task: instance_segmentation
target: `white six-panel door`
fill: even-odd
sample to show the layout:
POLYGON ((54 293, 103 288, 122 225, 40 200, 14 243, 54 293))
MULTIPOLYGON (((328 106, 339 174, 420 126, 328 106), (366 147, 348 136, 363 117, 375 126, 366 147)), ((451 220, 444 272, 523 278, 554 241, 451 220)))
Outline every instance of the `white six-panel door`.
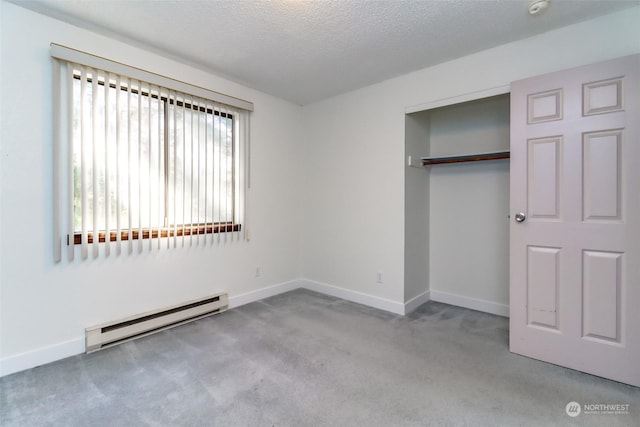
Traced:
POLYGON ((510 348, 513 352, 640 387, 640 130, 640 54, 620 59, 514 82, 511 88, 511 149, 510 202, 511 208, 510 249, 510 348))

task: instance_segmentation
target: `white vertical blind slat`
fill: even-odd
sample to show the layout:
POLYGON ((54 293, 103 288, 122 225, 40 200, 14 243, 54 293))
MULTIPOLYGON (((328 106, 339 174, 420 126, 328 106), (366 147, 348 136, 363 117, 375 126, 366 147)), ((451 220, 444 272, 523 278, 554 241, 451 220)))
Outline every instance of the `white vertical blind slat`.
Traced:
POLYGON ((66 133, 68 137, 66 142, 67 168, 67 174, 66 178, 67 182, 68 199, 67 208, 67 225, 68 255, 69 261, 73 261, 75 256, 74 223, 75 215, 74 206, 75 202, 73 152, 73 114, 74 110, 73 99, 73 89, 74 75, 73 64, 66 64, 66 88, 67 96, 69 101, 67 107, 67 120, 66 133))
POLYGON ((86 89, 87 83, 86 69, 82 68, 81 70, 80 85, 81 91, 80 102, 80 115, 81 119, 80 124, 81 128, 80 132, 81 138, 79 145, 80 146, 79 155, 81 159, 80 183, 81 193, 81 253, 82 259, 88 258, 88 251, 87 208, 88 203, 87 192, 87 177, 88 173, 87 169, 88 159, 87 151, 88 131, 88 123, 86 103, 87 91, 86 89))
POLYGON ((174 170, 174 165, 171 160, 171 147, 175 145, 175 140, 172 131, 173 116, 171 113, 171 91, 167 91, 166 100, 162 105, 164 117, 164 132, 166 143, 164 147, 165 157, 165 173, 164 177, 166 190, 165 203, 165 208, 163 220, 163 225, 167 231, 166 248, 170 249, 172 240, 171 236, 172 224, 168 219, 173 216, 174 211, 172 202, 175 198, 174 180, 172 180, 172 170, 174 170))
MULTIPOLYGON (((240 165, 238 161, 242 153, 241 150, 240 143, 242 135, 240 133, 240 111, 233 111, 233 157, 230 159, 233 164, 233 174, 232 181, 233 188, 232 192, 233 196, 233 202, 232 215, 234 224, 238 223, 238 216, 240 213, 240 203, 238 191, 240 187, 240 177, 242 174, 242 170, 240 170, 240 165)), ((233 241, 239 240, 240 234, 240 230, 235 230, 231 235, 233 241)))
MULTIPOLYGON (((210 107, 209 103, 205 101, 204 128, 205 151, 204 156, 205 160, 204 163, 205 167, 204 176, 204 222, 206 228, 206 224, 213 223, 213 219, 209 217, 210 213, 208 207, 208 191, 210 190, 209 181, 209 155, 210 151, 209 146, 209 139, 210 133, 208 132, 209 124, 209 119, 208 112, 210 107)), ((205 247, 208 241, 208 237, 205 230, 204 239, 204 245, 205 247)))
POLYGON ((194 114, 195 116, 194 107, 194 99, 192 96, 190 99, 191 105, 190 112, 191 110, 190 119, 190 157, 191 155, 190 164, 191 169, 190 180, 189 204, 190 220, 190 246, 193 246, 194 222, 194 207, 193 209, 194 202, 193 198, 194 194, 194 150, 194 114))
POLYGON ((173 124, 174 135, 173 156, 173 219, 174 241, 174 248, 178 247, 177 246, 177 227, 178 223, 177 218, 178 218, 177 211, 177 179, 178 173, 177 168, 178 138, 178 134, 177 127, 178 129, 177 114, 178 108, 177 101, 177 97, 174 93, 173 124))
POLYGON ((91 122, 92 138, 92 195, 93 225, 92 229, 93 241, 92 247, 93 251, 93 257, 97 258, 99 255, 98 220, 98 203, 99 199, 98 178, 98 93, 98 84, 99 76, 97 70, 92 70, 92 117, 91 122))
POLYGON ((213 245, 215 238, 215 201, 214 197, 215 191, 215 163, 214 165, 215 156, 215 104, 211 104, 209 107, 211 110, 210 123, 207 127, 208 131, 208 138, 207 142, 208 152, 207 163, 210 167, 207 177, 208 187, 209 189, 207 195, 208 199, 207 206, 209 209, 209 216, 212 227, 212 232, 208 239, 209 246, 213 245))
MULTIPOLYGON (((156 191, 158 201, 157 216, 158 229, 157 233, 157 248, 161 250, 161 233, 166 224, 165 218, 168 214, 168 206, 167 202, 168 190, 168 159, 167 155, 168 145, 164 143, 165 138, 168 138, 167 126, 166 123, 168 119, 166 117, 162 99, 162 88, 158 87, 157 90, 158 95, 157 100, 157 139, 158 161, 158 186, 161 182, 164 189, 164 193, 161 198, 160 188, 156 191), (162 123, 165 123, 165 129, 162 129, 162 123)), ((167 234, 167 248, 170 239, 167 234)))
MULTIPOLYGON (((232 155, 228 160, 230 165, 229 167, 231 172, 230 185, 230 190, 231 196, 229 210, 229 217, 232 223, 235 219, 236 211, 235 209, 236 205, 236 198, 237 194, 235 189, 236 179, 235 175, 237 171, 235 160, 238 153, 238 148, 236 144, 238 136, 236 127, 235 125, 238 119, 237 111, 232 111, 233 121, 231 122, 230 135, 230 140, 232 155)), ((235 241, 235 233, 233 233, 233 225, 232 225, 229 233, 231 241, 235 241)))
MULTIPOLYGON (((227 157, 228 167, 228 172, 230 172, 230 186, 227 187, 229 191, 229 203, 227 216, 233 222, 234 217, 235 199, 235 179, 234 175, 235 171, 235 162, 234 158, 237 154, 235 143, 237 135, 236 135, 234 126, 237 119, 238 118, 235 111, 231 111, 233 120, 229 129, 228 128, 230 148, 232 155, 227 157)), ((233 232, 233 225, 229 229, 228 234, 231 241, 235 241, 235 236, 233 232)))
POLYGON ((250 119, 251 115, 247 112, 243 112, 244 119, 243 121, 245 129, 245 141, 244 139, 245 153, 244 163, 245 169, 245 176, 246 182, 244 183, 242 195, 243 199, 242 224, 245 232, 243 233, 245 240, 249 240, 250 232, 248 227, 249 209, 249 202, 248 193, 251 187, 251 156, 250 119))
POLYGON ((210 237, 210 245, 214 244, 216 240, 216 234, 214 233, 216 225, 216 200, 215 196, 216 192, 216 176, 217 170, 215 161, 216 159, 216 116, 217 107, 214 103, 211 107, 212 112, 211 117, 211 130, 210 141, 211 147, 210 151, 211 159, 210 157, 211 165, 211 188, 211 195, 210 199, 211 211, 212 235, 210 237))
POLYGON ((136 177, 138 182, 137 195, 135 199, 138 212, 138 252, 141 253, 143 249, 143 230, 142 226, 143 222, 142 215, 142 188, 143 182, 142 178, 143 166, 142 162, 143 154, 142 148, 143 144, 142 132, 144 125, 142 115, 142 81, 138 81, 137 108, 137 130, 138 128, 137 137, 137 141, 138 155, 137 153, 138 166, 136 172, 136 177))
MULTIPOLYGON (((152 136, 155 125, 152 118, 152 86, 149 84, 149 94, 147 98, 148 107, 148 183, 147 183, 149 195, 148 206, 149 211, 148 215, 149 225, 149 251, 153 250, 153 242, 154 204, 154 196, 158 192, 154 191, 155 185, 152 181, 157 177, 154 177, 152 165, 156 162, 153 156, 153 140, 152 136)), ((159 151, 156 155, 160 158, 159 151)), ((160 138, 160 134, 158 132, 158 139, 160 138)), ((158 240, 159 238, 159 229, 158 231, 158 240)), ((155 219, 157 220, 157 215, 155 219)))
POLYGON ((185 245, 186 235, 185 233, 187 224, 186 207, 187 202, 186 187, 186 166, 184 162, 186 162, 186 124, 187 126, 186 115, 187 111, 186 104, 186 97, 183 97, 182 110, 182 119, 183 123, 182 130, 182 148, 183 154, 182 158, 183 162, 182 167, 182 182, 183 186, 182 193, 182 231, 183 229, 182 238, 182 247, 186 246, 185 245))
POLYGON ((111 248, 110 237, 111 226, 110 221, 111 197, 110 191, 111 166, 110 161, 111 147, 109 134, 110 124, 110 94, 111 90, 110 85, 110 75, 107 73, 105 77, 104 94, 104 107, 105 111, 104 132, 104 137, 105 173, 104 171, 105 179, 105 205, 104 209, 105 217, 105 256, 109 257, 111 248))
POLYGON ((115 127, 116 137, 116 169, 115 171, 116 181, 116 254, 119 255, 122 253, 122 241, 121 237, 122 227, 121 221, 122 207, 121 170, 121 148, 122 143, 121 139, 122 125, 120 117, 120 113, 122 106, 122 86, 121 76, 116 76, 116 123, 115 127))
MULTIPOLYGON (((241 160, 244 153, 243 141, 244 135, 244 130, 242 125, 244 122, 241 118, 242 116, 240 112, 236 111, 237 118, 234 122, 234 128, 237 129, 237 146, 238 148, 234 159, 236 170, 236 174, 234 174, 235 183, 234 188, 239 189, 241 184, 243 181, 243 170, 242 166, 243 162, 241 160)), ((242 217, 242 211, 241 194, 236 194, 234 201, 235 205, 234 210, 235 214, 234 223, 243 224, 242 217)), ((235 232, 236 240, 240 241, 241 232, 240 228, 235 232)))
MULTIPOLYGON (((216 193, 218 197, 217 204, 217 217, 218 227, 221 227, 222 219, 222 213, 221 206, 222 198, 221 194, 222 184, 222 176, 221 163, 222 153, 222 110, 219 106, 218 111, 218 145, 218 157, 217 162, 214 162, 216 168, 218 172, 218 180, 217 189, 216 193)), ((217 234, 217 243, 220 244, 221 240, 221 233, 219 228, 219 232, 217 234)))
POLYGON ((62 99, 61 65, 59 60, 54 59, 52 80, 53 86, 53 103, 52 107, 54 116, 53 121, 53 159, 54 163, 53 174, 53 225, 54 237, 53 241, 54 247, 54 262, 60 262, 62 258, 62 242, 61 236, 62 224, 61 213, 62 209, 61 204, 62 197, 61 192, 61 186, 60 171, 64 169, 61 166, 61 148, 63 137, 61 134, 63 125, 61 117, 62 117, 61 99, 62 99))
POLYGON ((132 101, 132 80, 128 78, 127 83, 127 161, 127 168, 128 172, 127 177, 127 197, 128 201, 127 206, 128 232, 128 252, 130 255, 133 251, 133 242, 132 237, 133 233, 132 202, 132 183, 131 179, 132 173, 132 152, 133 148, 132 139, 131 109, 132 101))
POLYGON ((197 232, 196 239, 196 246, 199 246, 200 240, 200 187, 201 181, 200 177, 201 155, 200 149, 201 145, 201 123, 202 119, 201 104, 198 99, 197 110, 197 119, 196 123, 197 131, 195 134, 197 138, 196 147, 196 151, 191 155, 195 155, 196 159, 195 163, 196 167, 195 177, 196 181, 196 192, 195 190, 196 198, 196 206, 195 210, 196 214, 196 228, 197 232))
POLYGON ((250 124, 251 114, 248 112, 244 112, 245 121, 244 121, 246 129, 246 138, 245 142, 246 146, 246 154, 245 165, 247 173, 246 172, 247 181, 245 185, 247 189, 251 189, 251 142, 250 131, 251 127, 250 124))
MULTIPOLYGON (((227 155, 225 159, 226 163, 227 177, 227 195, 226 218, 233 220, 234 198, 235 196, 233 186, 235 182, 232 178, 230 182, 230 176, 233 177, 234 168, 233 155, 235 155, 235 149, 234 142, 235 138, 233 126, 234 122, 237 118, 234 111, 228 110, 228 114, 231 114, 232 120, 227 127, 227 142, 228 146, 227 153, 231 152, 231 156, 227 155)), ((234 228, 229 226, 229 221, 228 221, 225 229, 226 231, 225 236, 232 242, 234 238, 234 234, 230 231, 234 228)))
MULTIPOLYGON (((233 115, 234 119, 232 125, 234 135, 233 140, 234 154, 231 160, 233 165, 234 172, 232 175, 233 184, 232 182, 233 193, 232 208, 233 223, 235 224, 237 220, 238 210, 238 195, 235 190, 237 186, 239 170, 237 160, 240 154, 240 148, 238 143, 240 139, 239 128, 238 129, 239 117, 238 112, 234 110, 233 115)), ((238 231, 231 231, 232 241, 238 240, 238 231)))
POLYGON ((225 242, 229 241, 228 224, 230 206, 229 199, 233 195, 229 194, 229 186, 228 179, 230 167, 230 156, 227 155, 229 150, 230 138, 230 129, 228 125, 229 114, 229 110, 225 110, 226 114, 225 127, 226 134, 225 135, 225 155, 224 159, 225 167, 225 189, 224 193, 225 197, 225 242))
POLYGON ((73 99, 73 85, 74 81, 73 74, 73 64, 66 64, 67 100, 67 128, 66 130, 67 138, 65 146, 68 150, 67 161, 67 196, 69 199, 67 217, 67 227, 68 253, 69 261, 73 261, 75 257, 75 238, 74 240, 75 229, 74 225, 75 215, 74 207, 75 203, 75 197, 73 165, 73 102, 70 101, 73 99))
POLYGON ((220 198, 219 205, 219 211, 220 231, 218 235, 221 243, 225 242, 223 232, 226 220, 225 215, 226 210, 225 205, 226 193, 224 184, 225 174, 224 166, 225 162, 223 161, 226 148, 225 145, 225 137, 226 117, 224 108, 221 105, 220 110, 220 138, 219 142, 220 150, 220 154, 217 165, 220 175, 219 184, 220 188, 218 193, 220 198))
POLYGON ((243 193, 244 200, 243 219, 243 224, 246 230, 244 239, 249 240, 250 236, 249 222, 250 214, 250 198, 247 196, 251 188, 251 122, 251 114, 248 112, 244 112, 245 118, 246 134, 245 138, 246 152, 245 164, 246 172, 246 178, 247 182, 244 184, 243 193))

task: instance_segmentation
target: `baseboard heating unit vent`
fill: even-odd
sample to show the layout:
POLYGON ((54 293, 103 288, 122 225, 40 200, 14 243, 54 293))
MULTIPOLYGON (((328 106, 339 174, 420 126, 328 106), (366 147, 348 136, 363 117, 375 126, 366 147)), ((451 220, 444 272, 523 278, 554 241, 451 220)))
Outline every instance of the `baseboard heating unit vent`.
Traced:
POLYGON ((228 307, 228 296, 225 292, 200 299, 186 302, 182 304, 148 312, 115 321, 92 327, 86 329, 86 352, 88 353, 118 344, 205 317, 225 311, 228 307))

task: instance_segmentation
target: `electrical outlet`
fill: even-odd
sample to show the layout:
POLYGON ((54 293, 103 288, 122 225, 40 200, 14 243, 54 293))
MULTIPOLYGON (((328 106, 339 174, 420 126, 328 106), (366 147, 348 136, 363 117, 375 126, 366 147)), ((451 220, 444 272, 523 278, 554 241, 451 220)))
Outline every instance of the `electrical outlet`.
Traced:
POLYGON ((261 268, 260 266, 256 266, 255 269, 255 277, 260 277, 261 275, 261 268))
POLYGON ((380 270, 377 274, 377 283, 383 284, 381 283, 383 283, 383 274, 380 270))

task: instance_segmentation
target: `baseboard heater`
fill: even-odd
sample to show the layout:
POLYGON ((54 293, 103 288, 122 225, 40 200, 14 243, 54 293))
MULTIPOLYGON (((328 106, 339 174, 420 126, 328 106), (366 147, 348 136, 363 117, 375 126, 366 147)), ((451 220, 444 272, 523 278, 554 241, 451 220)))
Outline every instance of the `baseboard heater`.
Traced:
POLYGON ((109 347, 163 330, 225 311, 228 307, 228 296, 225 292, 200 299, 186 302, 182 304, 148 312, 92 327, 86 329, 86 352, 88 353, 109 347))

